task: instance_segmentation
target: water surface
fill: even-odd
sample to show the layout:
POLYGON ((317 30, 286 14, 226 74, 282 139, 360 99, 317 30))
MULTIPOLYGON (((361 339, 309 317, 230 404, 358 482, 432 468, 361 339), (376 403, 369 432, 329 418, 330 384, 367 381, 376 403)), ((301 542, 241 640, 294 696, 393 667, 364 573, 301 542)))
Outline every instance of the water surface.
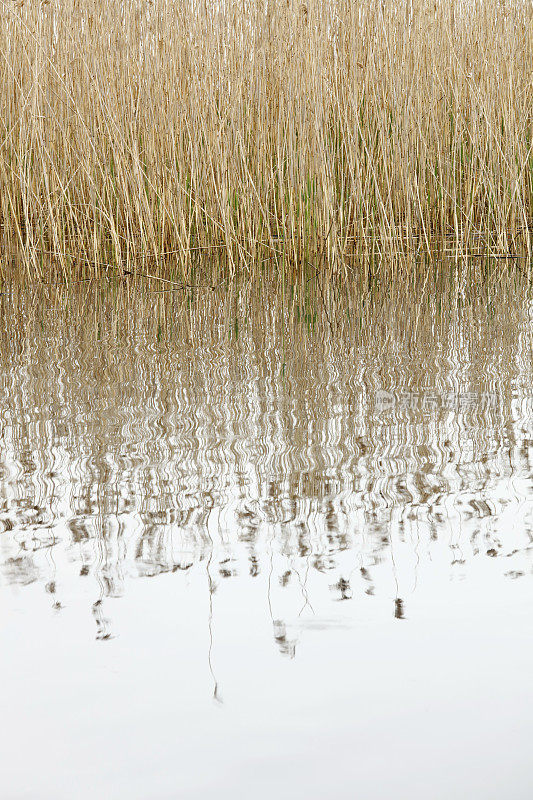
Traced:
POLYGON ((7 798, 271 798, 531 798, 533 546, 532 492, 533 392, 531 308, 524 299, 482 310, 455 304, 452 314, 393 306, 382 312, 295 313, 287 298, 268 299, 252 309, 248 298, 151 296, 122 290, 35 295, 20 290, 4 298, 0 367, 0 626, 1 796, 7 798))

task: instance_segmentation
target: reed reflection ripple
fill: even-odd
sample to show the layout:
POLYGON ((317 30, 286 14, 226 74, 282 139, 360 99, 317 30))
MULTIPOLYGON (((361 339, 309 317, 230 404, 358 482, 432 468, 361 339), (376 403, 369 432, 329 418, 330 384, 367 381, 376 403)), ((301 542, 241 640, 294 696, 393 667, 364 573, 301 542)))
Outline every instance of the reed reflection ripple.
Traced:
POLYGON ((36 585, 58 615, 83 590, 95 620, 97 639, 106 640, 119 633, 106 613, 106 599, 124 596, 132 582, 171 573, 181 582, 196 570, 207 571, 211 595, 225 582, 241 578, 244 603, 247 582, 264 576, 274 639, 283 655, 296 655, 299 625, 334 626, 341 603, 362 602, 370 618, 376 597, 387 598, 391 615, 408 618, 410 600, 428 563, 437 562, 450 580, 466 579, 479 565, 510 580, 532 580, 532 376, 530 307, 524 302, 510 314, 489 315, 475 325, 467 313, 435 319, 417 316, 409 334, 404 309, 388 321, 384 337, 382 319, 367 319, 358 337, 350 330, 338 335, 326 323, 292 328, 277 299, 250 317, 244 301, 202 300, 194 309, 171 299, 147 300, 89 294, 76 298, 60 297, 28 308, 21 294, 5 305, 1 361, 0 551, 2 582, 6 585, 36 585), (314 598, 330 612, 314 617, 314 598))

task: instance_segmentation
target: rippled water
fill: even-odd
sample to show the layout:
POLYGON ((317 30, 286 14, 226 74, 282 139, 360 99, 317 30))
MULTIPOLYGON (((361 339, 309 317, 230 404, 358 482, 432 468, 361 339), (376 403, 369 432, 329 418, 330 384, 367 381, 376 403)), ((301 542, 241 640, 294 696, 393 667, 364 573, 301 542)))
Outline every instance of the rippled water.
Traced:
POLYGON ((7 798, 341 797, 346 798, 531 798, 533 550, 533 383, 531 307, 523 300, 493 309, 421 313, 419 307, 344 315, 294 314, 287 301, 265 301, 253 311, 245 298, 195 300, 124 293, 4 298, 0 367, 0 645, 0 796, 7 798))

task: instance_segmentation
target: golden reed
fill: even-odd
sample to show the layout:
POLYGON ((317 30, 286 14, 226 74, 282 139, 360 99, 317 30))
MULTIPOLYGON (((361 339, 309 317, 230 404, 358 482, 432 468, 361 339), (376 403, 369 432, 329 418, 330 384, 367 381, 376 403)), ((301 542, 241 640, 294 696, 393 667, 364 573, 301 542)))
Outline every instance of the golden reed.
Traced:
POLYGON ((182 282, 198 280, 198 264, 207 279, 280 274, 305 281, 318 258, 330 274, 355 278, 376 257, 408 261, 413 253, 435 260, 444 252, 530 256, 533 243, 533 6, 524 0, 489 0, 458 3, 453 0, 343 0, 202 2, 178 0, 53 0, 47 2, 0 0, 0 229, 3 278, 15 270, 33 278, 95 276, 107 271, 138 271, 182 282))

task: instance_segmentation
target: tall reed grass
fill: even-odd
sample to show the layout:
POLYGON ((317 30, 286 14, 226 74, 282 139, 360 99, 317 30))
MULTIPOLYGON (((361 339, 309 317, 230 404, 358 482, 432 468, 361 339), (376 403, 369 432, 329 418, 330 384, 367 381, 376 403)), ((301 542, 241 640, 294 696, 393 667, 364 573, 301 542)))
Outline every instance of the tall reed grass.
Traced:
POLYGON ((329 273, 349 278, 366 275, 374 258, 389 258, 400 264, 414 253, 437 259, 444 249, 459 254, 530 255, 533 247, 533 6, 525 0, 399 0, 384 2, 373 0, 248 0, 212 2, 193 0, 44 0, 0 0, 0 231, 3 277, 14 269, 42 279, 54 272, 58 277, 93 276, 107 270, 130 271, 186 282, 265 274, 305 280, 318 260, 329 273))

